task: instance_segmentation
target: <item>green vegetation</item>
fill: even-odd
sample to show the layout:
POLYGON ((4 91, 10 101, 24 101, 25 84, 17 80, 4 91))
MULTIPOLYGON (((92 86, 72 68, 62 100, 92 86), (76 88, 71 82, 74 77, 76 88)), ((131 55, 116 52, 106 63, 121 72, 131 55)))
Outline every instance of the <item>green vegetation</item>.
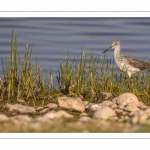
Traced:
POLYGON ((88 59, 86 54, 86 50, 84 47, 80 57, 75 57, 72 61, 68 55, 65 62, 60 61, 60 67, 58 71, 57 82, 58 80, 58 88, 54 87, 53 74, 52 68, 46 75, 46 79, 43 71, 39 64, 38 59, 33 63, 32 54, 32 45, 30 49, 29 43, 26 43, 24 55, 23 57, 20 57, 18 53, 18 39, 14 37, 14 31, 12 30, 11 46, 10 55, 10 60, 8 61, 3 58, 1 58, 3 74, 3 77, 0 78, 0 100, 9 100, 11 103, 15 100, 22 99, 26 101, 29 105, 33 105, 35 106, 39 105, 43 105, 51 100, 54 101, 59 95, 76 96, 80 96, 92 102, 97 100, 97 102, 102 101, 101 92, 107 92, 111 93, 115 97, 122 93, 126 92, 130 92, 135 94, 139 99, 144 101, 147 104, 149 104, 150 94, 150 70, 137 74, 133 78, 128 78, 125 73, 119 71, 115 69, 115 65, 113 61, 107 58, 107 54, 101 57, 98 55, 91 54, 88 59))

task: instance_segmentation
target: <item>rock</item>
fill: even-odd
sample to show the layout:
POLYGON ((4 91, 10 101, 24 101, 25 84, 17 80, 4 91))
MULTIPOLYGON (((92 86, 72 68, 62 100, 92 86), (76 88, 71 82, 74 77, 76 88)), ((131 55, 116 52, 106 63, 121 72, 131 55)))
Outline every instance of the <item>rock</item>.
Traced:
POLYGON ((139 102, 139 108, 143 109, 147 109, 149 107, 147 106, 142 102, 139 102))
POLYGON ((88 111, 96 111, 101 109, 102 107, 102 105, 100 104, 93 104, 89 107, 88 111))
POLYGON ((53 103, 50 103, 45 106, 43 107, 45 108, 49 108, 51 110, 57 110, 58 109, 58 105, 53 103))
POLYGON ((105 92, 101 92, 101 95, 103 100, 107 100, 112 98, 112 94, 110 93, 105 92))
POLYGON ((53 111, 51 111, 43 115, 44 118, 51 119, 59 119, 63 117, 66 118, 72 118, 74 117, 70 114, 62 110, 61 110, 57 112, 53 111))
POLYGON ((115 104, 117 104, 117 101, 118 97, 116 97, 112 99, 112 102, 115 104))
POLYGON ((123 109, 126 111, 131 112, 138 111, 140 109, 137 107, 132 105, 128 105, 123 109))
POLYGON ((42 114, 46 113, 51 109, 48 108, 46 108, 42 110, 38 113, 42 114))
POLYGON ((150 107, 148 107, 148 108, 143 111, 148 115, 149 118, 150 116, 150 107))
POLYGON ((3 122, 4 122, 9 120, 9 116, 8 118, 5 114, 0 114, 0 123, 3 122))
POLYGON ((144 124, 148 118, 148 115, 143 111, 139 111, 138 113, 140 117, 139 122, 140 124, 144 124))
POLYGON ((31 122, 32 118, 27 115, 15 115, 17 116, 10 117, 10 119, 6 122, 9 126, 10 125, 10 128, 13 128, 11 127, 12 125, 14 127, 15 125, 15 129, 17 127, 19 129, 23 129, 27 127, 30 122, 31 122))
POLYGON ((113 104, 109 107, 113 109, 117 108, 117 105, 116 104, 113 104))
POLYGON ((138 99, 134 94, 130 93, 124 93, 120 95, 119 95, 117 100, 117 104, 128 105, 130 105, 139 106, 139 102, 138 99))
POLYGON ((108 107, 113 104, 113 102, 108 100, 106 100, 102 102, 101 105, 105 106, 109 106, 108 107))
POLYGON ((134 125, 139 123, 139 117, 140 116, 136 115, 131 119, 131 123, 134 125))
POLYGON ((89 102, 87 101, 82 101, 82 102, 86 109, 87 105, 88 107, 89 102))
POLYGON ((88 122, 92 120, 91 118, 86 116, 83 116, 79 118, 79 121, 84 122, 88 122))
POLYGON ((144 124, 148 118, 148 116, 145 111, 139 110, 141 111, 139 111, 135 114, 131 120, 131 123, 134 124, 144 124))
POLYGON ((118 107, 118 109, 122 109, 122 111, 125 107, 125 105, 121 104, 119 104, 118 107))
POLYGON ((13 104, 15 105, 9 104, 7 104, 3 107, 6 109, 10 112, 17 112, 23 114, 29 114, 27 113, 31 114, 35 114, 36 112, 34 107, 26 106, 19 104, 13 104))
POLYGON ((88 116, 88 114, 84 112, 80 114, 80 117, 84 116, 88 116))
POLYGON ((138 113, 136 112, 131 112, 127 115, 130 117, 132 117, 136 115, 138 113))
POLYGON ((47 118, 42 116, 39 116, 35 118, 33 122, 37 122, 49 124, 51 121, 51 120, 47 118))
POLYGON ((119 118, 117 116, 113 116, 108 119, 117 121, 119 118))
POLYGON ((123 111, 122 114, 124 116, 128 115, 128 112, 127 111, 123 111))
POLYGON ((118 115, 122 115, 123 112, 125 112, 121 109, 115 109, 115 111, 118 115))
POLYGON ((73 110, 81 112, 84 112, 85 110, 85 108, 82 102, 81 98, 67 97, 58 97, 58 104, 60 108, 69 109, 69 110, 73 110))
POLYGON ((150 107, 146 106, 142 105, 144 106, 139 107, 143 110, 145 110, 150 107))
POLYGON ((109 107, 105 107, 97 111, 93 114, 93 118, 97 118, 96 119, 98 118, 99 119, 107 119, 111 117, 116 115, 114 110, 109 107))
POLYGON ((40 111, 44 109, 43 107, 36 107, 35 109, 36 111, 40 111))
POLYGON ((39 122, 34 122, 36 123, 31 123, 29 126, 30 131, 31 130, 35 130, 39 131, 40 128, 41 130, 41 123, 39 122))
POLYGON ((22 122, 20 121, 29 122, 33 119, 27 115, 17 115, 9 118, 11 119, 20 120, 18 121, 22 122))

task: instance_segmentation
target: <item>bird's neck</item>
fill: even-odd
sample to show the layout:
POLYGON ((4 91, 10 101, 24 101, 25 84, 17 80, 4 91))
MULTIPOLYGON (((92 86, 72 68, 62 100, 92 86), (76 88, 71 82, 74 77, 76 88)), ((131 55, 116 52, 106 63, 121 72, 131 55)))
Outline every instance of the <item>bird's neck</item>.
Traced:
POLYGON ((121 46, 119 46, 115 48, 114 52, 114 56, 115 58, 120 56, 121 54, 121 46))

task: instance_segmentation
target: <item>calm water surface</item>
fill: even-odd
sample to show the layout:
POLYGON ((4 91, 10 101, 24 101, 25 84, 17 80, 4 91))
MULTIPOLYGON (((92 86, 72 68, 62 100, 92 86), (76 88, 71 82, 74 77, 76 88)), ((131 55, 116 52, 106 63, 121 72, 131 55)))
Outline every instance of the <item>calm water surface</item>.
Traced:
MULTIPOLYGON (((54 74, 56 74, 59 67, 60 60, 65 61, 69 49, 71 58, 72 57, 80 55, 83 47, 85 47, 87 51, 87 55, 90 55, 91 51, 95 54, 100 54, 98 55, 103 56, 102 52, 110 46, 113 40, 120 40, 122 47, 122 52, 126 55, 131 55, 132 57, 147 61, 149 61, 150 57, 150 18, 0 18, 0 56, 8 58, 9 57, 11 36, 12 29, 14 29, 16 38, 21 30, 19 41, 18 51, 20 55, 24 53, 25 47, 26 42, 32 43, 34 39, 33 58, 38 58, 41 67, 49 72, 50 66, 53 70, 54 74)), ((113 58, 113 51, 109 51, 109 57, 113 58)), ((0 75, 2 75, 2 67, 0 67, 0 75)))

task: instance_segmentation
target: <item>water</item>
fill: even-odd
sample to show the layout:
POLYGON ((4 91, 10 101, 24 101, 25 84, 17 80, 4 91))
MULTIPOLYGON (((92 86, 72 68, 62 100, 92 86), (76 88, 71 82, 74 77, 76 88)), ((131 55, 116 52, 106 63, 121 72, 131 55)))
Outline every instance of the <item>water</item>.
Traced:
MULTIPOLYGON (((122 48, 122 53, 126 55, 131 55, 132 57, 147 61, 149 61, 150 57, 150 18, 0 18, 0 56, 8 58, 9 57, 11 36, 12 28, 15 32, 15 36, 16 38, 21 30, 19 38, 19 43, 18 50, 20 54, 24 53, 26 41, 32 43, 34 39, 33 58, 38 58, 41 67, 45 70, 49 71, 51 66, 55 75, 57 75, 60 60, 65 61, 68 51, 70 52, 70 56, 75 57, 80 56, 83 47, 85 47, 87 51, 87 55, 90 55, 91 51, 95 54, 100 54, 98 55, 103 56, 102 52, 109 47, 114 40, 120 40, 122 48)), ((109 57, 113 59, 113 51, 109 51, 109 57)), ((2 74, 2 67, 0 67, 0 74, 2 74)))

